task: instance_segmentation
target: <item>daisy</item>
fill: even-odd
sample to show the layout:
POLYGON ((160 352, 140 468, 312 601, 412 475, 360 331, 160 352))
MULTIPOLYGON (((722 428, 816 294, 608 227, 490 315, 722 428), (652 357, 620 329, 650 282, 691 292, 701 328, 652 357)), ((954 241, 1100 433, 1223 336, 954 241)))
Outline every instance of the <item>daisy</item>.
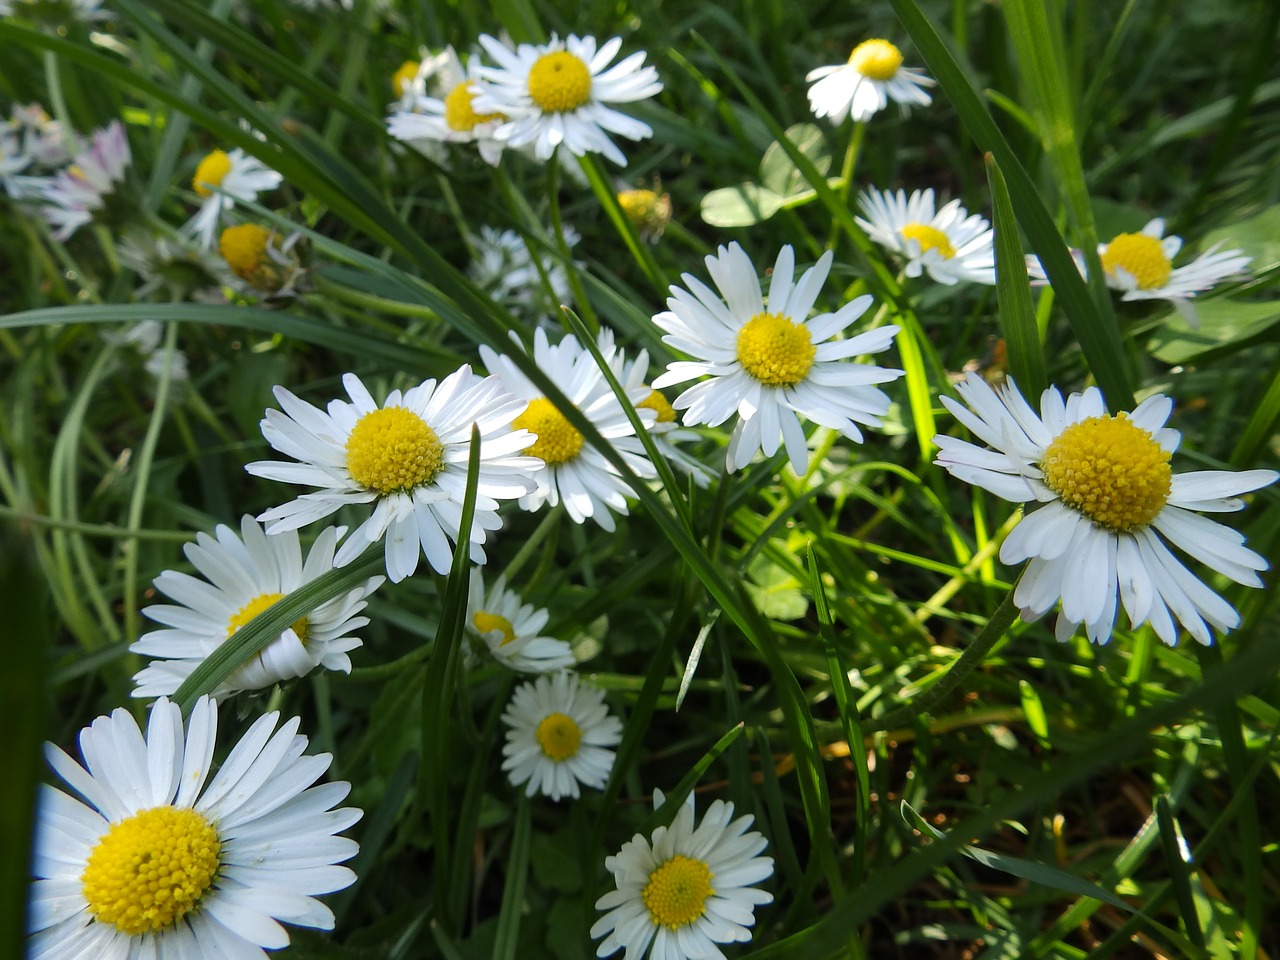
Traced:
POLYGON ((121 707, 82 730, 79 740, 84 766, 50 743, 45 750, 51 767, 84 801, 51 786, 41 787, 29 919, 28 956, 34 960, 130 960, 134 958, 266 960, 265 951, 287 947, 290 937, 280 923, 332 930, 335 915, 315 897, 349 887, 355 874, 339 864, 359 852, 355 841, 335 835, 360 819, 360 809, 332 808, 349 794, 348 782, 312 785, 330 767, 331 754, 304 755, 308 738, 297 734, 297 717, 277 728, 279 713, 266 714, 252 725, 211 777, 217 722, 216 702, 205 696, 196 703, 184 729, 180 708, 163 697, 153 706, 145 738, 131 714, 121 707))
POLYGON ((1131 412, 1107 416, 1101 393, 1093 387, 1064 399, 1055 387, 1043 392, 1038 416, 1021 396, 1011 378, 997 391, 972 372, 956 389, 974 412, 943 396, 942 402, 971 433, 994 450, 941 435, 933 440, 941 448, 935 463, 957 477, 1013 502, 1044 504, 1026 515, 1003 542, 999 558, 1009 565, 1029 560, 1014 597, 1027 620, 1040 618, 1062 600, 1055 634, 1064 641, 1083 623, 1092 642, 1107 642, 1112 632, 1119 597, 1134 629, 1147 621, 1167 644, 1177 643, 1175 619, 1202 644, 1211 643, 1210 625, 1223 633, 1240 624, 1239 613, 1182 565, 1165 541, 1239 584, 1261 586, 1257 572, 1268 568, 1267 560, 1245 547, 1242 534, 1191 511, 1230 512, 1244 508, 1237 496, 1274 482, 1279 474, 1269 470, 1172 472, 1169 462, 1181 439, 1178 432, 1165 427, 1173 402, 1159 393, 1143 401, 1131 412))
POLYGON ((618 203, 628 221, 635 227, 641 238, 650 243, 656 243, 662 235, 672 216, 672 207, 669 193, 661 192, 654 189, 621 187, 617 193, 618 203))
MULTIPOLYGON (((335 548, 345 528, 325 528, 303 562, 297 531, 292 530, 268 537, 250 515, 242 517, 240 538, 227 525, 217 525, 214 537, 198 532, 196 543, 183 546, 187 558, 204 579, 168 569, 154 580, 155 589, 179 605, 149 605, 142 613, 168 628, 147 633, 130 646, 130 651, 157 659, 135 675, 135 698, 173 694, 188 676, 233 633, 288 594, 332 569, 335 548)), ((363 644, 352 632, 370 623, 367 617, 358 615, 366 608, 366 598, 383 583, 383 577, 374 577, 308 612, 239 668, 212 693, 219 698, 305 676, 318 666, 347 673, 352 669, 348 653, 363 644)))
MULTIPOLYGON (((589 931, 593 939, 605 936, 595 955, 603 958, 625 948, 625 960, 641 960, 647 952, 656 960, 692 960, 696 958, 725 958, 716 944, 750 941, 755 907, 773 902, 773 895, 754 886, 773 874, 773 858, 758 856, 768 844, 760 832, 746 832, 754 821, 750 814, 733 820, 734 804, 720 800, 713 801, 700 825, 694 826, 694 804, 692 794, 669 825, 656 828, 649 840, 637 833, 616 855, 606 858, 605 867, 613 873, 617 888, 596 900, 596 909, 608 911, 589 931)), ((663 793, 654 790, 655 809, 663 803, 663 793)))
MULTIPOLYGON (((514 423, 538 438, 524 452, 545 462, 545 469, 535 474, 536 489, 520 500, 522 509, 537 510, 546 502, 554 506, 563 501, 569 516, 579 524, 590 518, 610 533, 616 528, 611 511, 626 515, 629 486, 617 469, 574 428, 560 411, 519 370, 509 357, 498 354, 485 344, 478 348, 485 366, 500 377, 505 387, 529 404, 514 423)), ((643 479, 651 479, 657 474, 627 416, 589 352, 581 347, 574 335, 566 335, 557 345, 551 345, 544 329, 535 330, 533 361, 623 457, 632 472, 643 479)), ((627 398, 637 406, 650 392, 642 388, 629 393, 627 398)), ((646 424, 656 417, 651 410, 638 411, 646 424)), ((606 363, 612 362, 612 354, 605 354, 606 363)))
MULTIPOLYGON (((565 264, 555 257, 539 254, 536 260, 528 242, 517 232, 509 229, 500 231, 485 225, 478 236, 472 238, 473 258, 468 268, 468 274, 484 291, 505 308, 531 320, 547 321, 552 312, 558 313, 560 304, 572 304, 570 285, 565 264)), ((566 246, 571 250, 580 240, 580 235, 572 226, 563 225, 563 235, 566 246)))
POLYGON ((566 671, 540 677, 517 688, 501 720, 508 728, 502 769, 507 771, 513 786, 525 785, 526 797, 540 793, 556 801, 567 795, 575 800, 580 796, 579 783, 597 790, 603 789, 616 758, 612 748, 621 741, 622 725, 619 719, 608 714, 602 691, 580 685, 576 674, 566 671))
POLYGON ((250 222, 229 227, 223 230, 219 239, 219 252, 232 272, 243 281, 252 291, 272 297, 285 297, 295 295, 299 284, 307 274, 296 248, 303 236, 297 231, 283 238, 276 231, 250 222))
POLYGON ((148 320, 136 323, 122 331, 105 333, 104 340, 112 345, 132 348, 143 357, 143 368, 157 380, 165 378, 176 383, 189 380, 189 367, 186 355, 180 349, 170 351, 160 346, 165 326, 159 321, 148 320))
POLYGON ((904 107, 914 104, 924 106, 932 101, 925 88, 935 83, 918 69, 903 67, 903 55, 896 46, 882 39, 872 39, 859 44, 852 52, 846 64, 820 67, 807 73, 806 81, 813 84, 807 93, 813 114, 819 118, 830 117, 833 123, 840 124, 848 115, 860 123, 886 107, 890 99, 904 107))
POLYGON ((643 66, 644 52, 634 53, 612 67, 608 66, 621 49, 621 38, 613 37, 597 50, 596 38, 571 35, 563 41, 554 35, 547 45, 520 44, 514 51, 486 34, 479 41, 498 66, 478 68, 479 77, 489 83, 471 105, 479 114, 502 114, 511 119, 497 129, 494 135, 514 148, 532 143, 536 159, 546 161, 560 144, 576 156, 597 152, 625 167, 626 159, 610 137, 611 132, 635 141, 652 136, 651 127, 616 110, 607 104, 634 102, 652 97, 663 89, 653 66, 643 66))
POLYGON ((861 195, 860 202, 869 219, 855 218, 858 224, 870 238, 906 260, 904 271, 907 277, 919 277, 925 269, 936 282, 952 286, 961 280, 992 285, 995 281, 993 234, 987 221, 979 215, 968 215, 958 200, 953 200, 935 211, 934 190, 914 191, 908 199, 904 191, 884 192, 872 188, 861 195))
POLYGON ((222 288, 233 281, 225 264, 215 253, 201 248, 189 237, 181 235, 169 236, 139 229, 124 235, 117 249, 120 264, 135 272, 141 282, 133 295, 140 302, 160 292, 169 303, 187 300, 209 303, 226 303, 222 288))
POLYGON ((193 191, 203 199, 202 207, 184 227, 184 231, 199 238, 202 248, 213 247, 222 215, 233 208, 236 200, 256 201, 259 193, 274 189, 280 185, 282 176, 238 147, 229 153, 217 148, 199 161, 192 182, 193 191))
POLYGON ((509 118, 501 112, 480 113, 474 107, 474 101, 483 89, 478 58, 469 56, 465 65, 450 46, 436 75, 444 96, 428 97, 424 92, 413 97, 407 107, 403 105, 387 119, 388 131, 393 138, 411 143, 418 141, 435 141, 451 143, 474 143, 485 162, 496 166, 506 145, 493 134, 509 118))
POLYGON ((388 576, 395 583, 415 572, 421 550, 436 573, 447 574, 452 561, 451 541, 458 542, 473 423, 478 426, 482 445, 474 519, 468 537, 472 561, 484 564, 486 532, 501 528, 497 500, 523 496, 535 487, 529 476, 540 467, 539 461, 519 454, 535 438, 511 423, 526 405, 504 389, 496 377, 480 378, 465 364, 438 384, 432 378, 402 393, 395 389, 379 407, 355 373, 343 375, 343 383, 351 402, 333 400, 323 412, 279 385, 273 391, 284 412, 269 409, 260 426, 271 447, 301 462, 256 461, 245 466, 248 473, 265 478, 321 488, 259 515, 272 536, 328 516, 346 504, 373 504, 372 513, 338 550, 333 562, 340 567, 355 559, 368 545, 384 539, 388 576))
POLYGON ((685 410, 684 424, 721 424, 736 412, 738 416, 728 447, 726 466, 730 472, 749 462, 758 449, 771 457, 778 449, 780 436, 796 474, 804 474, 809 460, 800 416, 836 430, 858 443, 863 438, 857 423, 878 426, 891 401, 876 385, 902 377, 902 370, 839 361, 888 349, 899 327, 890 325, 843 340, 830 340, 868 310, 873 298, 861 295, 837 311, 807 318, 833 263, 830 250, 793 285, 794 253, 790 244, 781 248, 773 269, 767 306, 752 262, 736 242, 705 259, 718 293, 689 274, 681 275, 688 290, 672 285, 667 311, 653 317, 654 323, 668 333, 663 342, 697 359, 673 362, 652 384, 657 389, 703 376, 711 377, 685 390, 673 403, 675 410, 685 410))
POLYGON ((506 588, 505 578, 500 576, 486 591, 482 575, 478 569, 473 569, 469 582, 466 623, 475 638, 483 643, 495 660, 517 672, 542 673, 572 667, 576 662, 569 643, 552 637, 538 635, 549 619, 548 611, 523 602, 518 594, 506 588))
POLYGON ((104 129, 93 131, 90 148, 77 156, 72 164, 45 183, 40 194, 45 205, 42 211, 44 217, 54 228, 53 237, 64 242, 82 226, 92 222, 95 213, 103 209, 107 195, 114 191, 115 185, 124 181, 125 173, 131 162, 131 153, 122 124, 116 119, 104 129))

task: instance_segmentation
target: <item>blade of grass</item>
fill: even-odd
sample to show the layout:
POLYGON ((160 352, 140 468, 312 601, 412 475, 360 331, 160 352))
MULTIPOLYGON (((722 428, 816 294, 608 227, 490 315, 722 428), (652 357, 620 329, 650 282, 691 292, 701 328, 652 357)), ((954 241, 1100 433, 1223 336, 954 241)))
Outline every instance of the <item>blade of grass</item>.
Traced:
POLYGON ((1041 344, 1017 222, 1005 179, 992 155, 987 153, 986 165, 993 201, 994 240, 997 282, 996 287, 1000 326, 1005 339, 1010 371, 1026 396, 1038 397, 1048 385, 1044 352, 1041 344))

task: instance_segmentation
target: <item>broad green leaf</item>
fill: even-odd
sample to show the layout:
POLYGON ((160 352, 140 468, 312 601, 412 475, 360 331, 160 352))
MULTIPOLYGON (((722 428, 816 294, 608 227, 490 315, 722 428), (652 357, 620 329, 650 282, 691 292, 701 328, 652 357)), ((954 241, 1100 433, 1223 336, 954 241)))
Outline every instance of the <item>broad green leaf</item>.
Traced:
POLYGON ((1280 205, 1274 205, 1251 217, 1211 231, 1204 236, 1200 244, 1202 251, 1219 244, 1226 249, 1238 248, 1253 258, 1248 272, 1257 275, 1280 265, 1280 205))
POLYGON ((745 589, 760 612, 771 619, 787 621, 802 619, 808 613, 808 602, 800 589, 800 584, 788 572, 772 563, 765 555, 759 554, 753 559, 748 568, 745 589))
POLYGON ((1151 339, 1151 354, 1163 362, 1170 364, 1185 364, 1206 353, 1246 341, 1261 334, 1280 320, 1280 301, 1260 303, 1244 303, 1223 298, 1194 303, 1201 327, 1194 331, 1177 312, 1170 313, 1165 323, 1151 339))
MULTIPOLYGON (((760 176, 764 187, 785 197, 812 190, 805 175, 794 163, 780 144, 775 141, 766 149, 760 165, 760 176)), ((809 159, 815 169, 824 177, 830 168, 832 159, 826 148, 825 136, 819 128, 813 124, 803 123, 786 128, 786 138, 799 152, 809 159)))
POLYGON ((739 227, 750 226, 768 219, 783 207, 784 197, 758 184, 747 182, 734 187, 720 188, 705 194, 701 204, 701 216, 706 223, 718 227, 739 227))

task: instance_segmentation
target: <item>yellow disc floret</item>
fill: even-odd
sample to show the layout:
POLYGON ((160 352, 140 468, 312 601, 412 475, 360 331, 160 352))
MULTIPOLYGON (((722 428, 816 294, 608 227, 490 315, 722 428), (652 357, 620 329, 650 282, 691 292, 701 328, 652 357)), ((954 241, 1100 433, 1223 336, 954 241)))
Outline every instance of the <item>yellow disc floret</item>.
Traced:
POLYGON ((537 436, 538 440, 523 451, 527 455, 540 458, 549 466, 555 466, 569 461, 578 455, 583 445, 584 438, 546 397, 540 397, 531 401, 526 409, 513 423, 514 429, 526 429, 537 436))
POLYGON ((219 249, 224 259, 235 274, 246 281, 253 282, 263 267, 271 263, 267 251, 272 232, 258 224, 246 223, 225 228, 220 236, 219 249))
POLYGON ((496 630, 500 631, 503 639, 500 645, 504 646, 515 640, 515 634, 513 626, 508 619, 500 615, 478 610, 473 616, 472 621, 476 630, 482 634, 496 630))
POLYGON ((853 51, 848 62, 861 75, 870 79, 880 81, 888 81, 896 75, 903 62, 903 56, 896 46, 882 39, 871 39, 859 44, 853 51))
POLYGON ((1104 416, 1089 418, 1067 428, 1045 449, 1042 465, 1044 483, 1067 505, 1100 526, 1116 532, 1130 531, 1148 526, 1165 506, 1171 491, 1170 453, 1161 448, 1150 432, 1133 424, 1126 413, 1104 416))
POLYGON ((539 723, 535 733, 536 740, 545 756, 556 762, 562 762, 577 754, 581 737, 581 730, 574 720, 564 713, 555 712, 548 715, 539 723))
POLYGON ((567 51, 558 51, 542 55, 535 63, 528 74, 528 92, 533 101, 544 113, 569 112, 577 109, 590 100, 592 81, 589 69, 582 59, 567 51))
POLYGON ((1132 276, 1140 290, 1149 290, 1161 287, 1168 281, 1172 271, 1171 260, 1165 255, 1160 239, 1144 234, 1126 233, 1116 237, 1104 248, 1100 259, 1105 272, 1113 276, 1118 268, 1132 276))
POLYGON ((414 85, 420 66, 418 61, 409 60, 404 62, 394 73, 392 79, 392 85, 395 96, 399 97, 404 95, 414 85))
POLYGON ((226 176, 230 172, 232 164, 229 155, 224 151, 216 149, 201 159, 197 166, 192 183, 194 191, 202 197, 209 197, 213 192, 208 188, 220 186, 226 176))
POLYGON ((471 88, 471 81, 462 81, 444 99, 445 111, 444 115, 446 123, 452 130, 460 132, 471 132, 478 124, 506 119, 504 114, 498 112, 483 114, 476 113, 472 105, 475 94, 471 88))
POLYGON ((753 316, 739 331, 736 342, 737 356, 746 371, 757 380, 769 386, 794 386, 804 379, 812 365, 816 350, 805 324, 794 322, 782 314, 760 313, 753 316))
POLYGON ((946 234, 942 231, 929 225, 918 223, 911 223, 902 227, 900 232, 903 237, 909 240, 914 240, 919 244, 921 256, 930 250, 936 250, 945 259, 952 259, 957 254, 946 234))
MULTIPOLYGON (((241 628, 259 614, 264 612, 286 595, 282 593, 264 593, 250 600, 235 613, 229 620, 226 633, 228 637, 241 628)), ((290 625, 301 641, 305 644, 308 636, 309 622, 305 615, 290 625)))
POLYGON ((642 893, 642 898, 653 923, 673 930, 693 923, 704 915, 706 902, 715 892, 711 882, 714 876, 706 862, 677 854, 652 872, 642 893))
POLYGON ((637 405, 638 409, 653 409, 657 414, 656 423, 674 422, 676 418, 675 410, 662 393, 657 390, 651 390, 649 396, 643 401, 637 405))
POLYGON ((82 891, 90 912, 97 921, 112 924, 122 933, 135 936, 165 930, 197 907, 212 883, 219 868, 220 843, 216 830, 200 813, 188 808, 164 806, 141 811, 111 826, 91 850, 81 877, 82 891))
POLYGON ((444 448, 433 429, 416 414, 404 407, 388 407, 370 412, 360 418, 350 433, 345 449, 347 469, 354 480, 362 486, 383 495, 408 491, 431 482, 442 468, 444 448))

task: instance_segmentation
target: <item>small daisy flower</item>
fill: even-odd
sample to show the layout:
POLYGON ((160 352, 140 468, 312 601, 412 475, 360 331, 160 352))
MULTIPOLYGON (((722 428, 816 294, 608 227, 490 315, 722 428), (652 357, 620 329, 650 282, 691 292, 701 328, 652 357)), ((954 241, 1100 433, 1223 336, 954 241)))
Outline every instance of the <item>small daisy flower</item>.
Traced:
MULTIPOLYGON (((296 530, 268 536, 250 515, 241 520, 241 537, 226 525, 217 525, 214 537, 198 532, 196 543, 184 545, 184 554, 204 579, 168 569, 154 580, 155 589, 178 604, 152 605, 142 611, 147 617, 168 628, 145 634, 130 646, 130 651, 157 659, 134 676, 134 697, 172 695, 191 673, 231 635, 287 595, 332 569, 335 548, 345 528, 326 528, 318 537, 304 562, 296 530)), ((305 676, 317 667, 349 673, 351 664, 348 653, 363 644, 352 632, 370 623, 362 614, 368 596, 382 584, 383 578, 375 577, 305 614, 226 679, 213 693, 219 698, 305 676)))
POLYGON ((1233 512, 1245 506, 1237 495, 1271 484, 1279 475, 1271 470, 1172 472, 1169 459, 1181 440, 1178 432, 1165 427, 1173 402, 1159 393, 1143 401, 1131 413, 1107 414, 1101 393, 1093 387, 1064 399, 1055 387, 1044 391, 1038 416, 1023 398, 1010 378, 997 390, 973 372, 956 389, 974 412, 943 396, 942 403, 972 434, 993 449, 944 436, 933 438, 940 450, 935 463, 957 477, 1013 502, 1043 504, 1019 522, 1001 546, 1000 559, 1009 565, 1029 560, 1013 598, 1028 621, 1041 617, 1062 601, 1055 634, 1064 641, 1083 623, 1092 642, 1105 643, 1112 633, 1119 597, 1134 629, 1146 621, 1167 644, 1177 643, 1175 619, 1203 645, 1211 642, 1210 626, 1224 633, 1240 623, 1238 612, 1194 575, 1171 552, 1166 541, 1234 582, 1257 587, 1268 561, 1245 547, 1241 533, 1193 512, 1233 512))
POLYGON ((273 297, 286 297, 296 293, 298 285, 307 273, 295 248, 303 237, 296 231, 284 239, 275 231, 252 222, 224 228, 219 239, 219 252, 232 272, 247 284, 253 291, 273 297))
POLYGON ((894 381, 903 371, 841 360, 887 350, 900 327, 890 325, 843 340, 830 340, 868 310, 873 298, 862 295, 836 311, 809 318, 833 260, 830 250, 794 284, 794 255, 791 245, 783 246, 774 265, 767 305, 753 263, 736 242, 705 259, 718 293, 689 274, 681 275, 688 290, 672 285, 667 311, 653 317, 654 323, 667 333, 663 342, 697 359, 673 362, 652 384, 657 389, 707 375, 711 378, 686 389, 673 403, 675 410, 685 410, 684 424, 717 426, 737 413, 725 462, 730 472, 749 462, 758 450, 771 457, 783 442, 793 469, 800 475, 807 469, 808 453, 800 416, 836 430, 858 443, 863 438, 857 424, 880 426, 891 401, 875 384, 894 381))
POLYGON ((928 105, 932 99, 926 88, 935 83, 920 70, 901 66, 905 58, 896 46, 882 39, 872 39, 859 44, 852 52, 846 64, 820 67, 807 73, 806 81, 812 83, 807 95, 814 115, 819 118, 829 117, 837 125, 850 115, 855 121, 862 122, 884 109, 891 99, 905 108, 911 105, 928 105))
POLYGON ((56 167, 67 163, 86 147, 78 135, 63 128, 62 124, 50 116, 38 102, 26 105, 14 104, 11 113, 10 127, 22 135, 22 152, 35 166, 56 167))
POLYGON ((328 516, 346 504, 373 504, 372 513, 338 550, 333 562, 340 567, 355 559, 369 544, 384 540, 388 577, 396 583, 415 572, 421 552, 435 571, 446 575, 452 563, 451 542, 467 537, 473 562, 484 563, 486 533, 501 528, 497 501, 524 496, 536 486, 529 476, 541 466, 539 461, 519 454, 535 439, 526 430, 512 428, 512 421, 527 404, 504 389, 496 377, 480 378, 466 364, 440 382, 430 379, 402 393, 395 389, 379 407, 358 377, 347 373, 342 380, 351 402, 333 400, 323 412, 278 385, 273 391, 283 410, 268 409, 261 431, 274 449, 300 462, 257 461, 246 466, 248 472, 259 477, 320 488, 259 515, 272 536, 328 516), (481 454, 474 518, 470 531, 460 531, 473 423, 480 429, 481 454))
POLYGON ((135 300, 144 300, 160 292, 169 303, 190 300, 209 303, 224 303, 225 299, 222 290, 232 279, 222 259, 215 253, 199 247, 190 237, 181 235, 169 236, 142 230, 134 230, 124 236, 117 249, 121 265, 133 270, 142 282, 135 292, 135 300))
POLYGON ((494 659, 516 672, 543 673, 572 667, 576 662, 570 646, 567 642, 548 636, 538 635, 550 618, 548 611, 523 602, 518 594, 506 587, 505 578, 500 576, 486 591, 481 571, 473 568, 469 582, 466 623, 475 638, 482 642, 494 659))
POLYGON ((274 189, 280 185, 282 176, 238 147, 228 153, 220 149, 215 149, 200 160, 192 180, 193 191, 204 199, 201 208, 191 220, 183 227, 184 231, 199 238, 202 248, 212 247, 218 235, 218 228, 222 215, 233 208, 236 200, 256 202, 259 193, 274 189))
POLYGON ((881 192, 873 188, 861 195, 860 202, 869 219, 856 218, 856 222, 873 240, 906 260, 904 275, 914 278, 926 270, 934 281, 948 285, 963 281, 995 285, 993 234, 987 221, 979 215, 969 215, 957 199, 936 210, 933 190, 915 191, 908 198, 904 191, 881 192))
POLYGON ((509 118, 501 112, 478 113, 473 104, 483 88, 478 57, 469 57, 465 65, 450 46, 436 76, 443 92, 441 98, 417 95, 407 108, 403 106, 387 118, 388 132, 396 139, 411 143, 418 141, 436 141, 450 143, 474 143, 485 162, 495 166, 501 157, 505 144, 494 137, 494 132, 509 118))
POLYGON ((145 738, 129 711, 119 708, 82 729, 79 740, 84 766, 50 743, 45 751, 51 767, 83 800, 50 786, 41 787, 30 904, 28 954, 33 960, 126 960, 161 957, 167 960, 203 960, 210 957, 266 960, 266 951, 287 947, 290 937, 280 922, 326 930, 334 928, 334 914, 315 897, 349 887, 356 875, 341 864, 359 852, 355 841, 336 835, 360 819, 360 809, 332 808, 349 794, 348 782, 313 785, 332 762, 330 754, 304 755, 308 738, 297 734, 297 717, 276 728, 280 717, 274 711, 254 722, 214 774, 212 770, 217 724, 217 703, 206 696, 197 701, 185 726, 179 706, 162 697, 152 708, 145 738))
POLYGON ((663 233, 672 216, 672 209, 670 195, 653 189, 643 188, 621 188, 617 194, 619 204, 628 221, 636 228, 642 238, 650 243, 656 243, 663 233))
MULTIPOLYGON (((499 231, 485 225, 478 236, 472 238, 473 258, 468 268, 468 275, 490 296, 505 308, 528 319, 546 323, 553 312, 559 314, 559 305, 573 303, 566 266, 559 259, 539 252, 536 261, 529 245, 519 233, 510 229, 499 231)), ((572 226, 564 225, 563 234, 566 246, 571 250, 580 240, 580 236, 572 226)))
POLYGON ((608 714, 602 691, 580 685, 576 674, 566 671, 540 677, 517 688, 501 719, 508 728, 502 767, 507 772, 513 786, 525 785, 526 797, 540 793, 556 801, 566 796, 576 799, 580 796, 579 784, 598 790, 603 788, 612 769, 615 756, 613 749, 621 740, 622 725, 619 719, 608 714))
POLYGON ((143 369, 158 380, 163 377, 176 383, 189 380, 189 367, 186 355, 180 350, 169 351, 160 346, 165 326, 159 321, 148 320, 132 324, 122 331, 104 333, 104 340, 112 345, 132 348, 143 357, 143 369))
POLYGON ((536 159, 545 162, 562 143, 571 154, 599 153, 623 167, 627 161, 608 134, 616 134, 635 141, 652 136, 651 127, 612 108, 609 104, 634 102, 652 97, 663 89, 653 66, 643 66, 644 52, 632 54, 614 66, 609 65, 621 48, 621 37, 612 38, 598 48, 594 37, 569 36, 564 42, 554 35, 548 45, 521 44, 513 51, 492 37, 481 35, 480 42, 498 66, 479 68, 479 77, 490 82, 471 106, 480 114, 499 113, 511 118, 493 134, 513 148, 532 143, 536 159))
POLYGON ((122 123, 113 120, 105 129, 93 131, 90 148, 77 156, 73 163, 46 183, 41 192, 44 218, 55 228, 53 235, 58 241, 65 241, 80 228, 93 220, 95 212, 103 210, 107 196, 114 191, 115 185, 124 181, 125 173, 131 162, 131 153, 122 123))
MULTIPOLYGON (((613 873, 616 889, 598 899, 595 909, 607 911, 590 929, 592 939, 604 937, 596 957, 607 957, 625 948, 625 960, 642 960, 647 953, 655 960, 725 959, 717 944, 750 941, 755 908, 772 902, 773 895, 754 886, 773 874, 773 858, 759 856, 768 843, 758 831, 747 832, 753 821, 751 814, 733 820, 734 804, 720 800, 713 801, 699 826, 694 824, 694 804, 692 794, 669 826, 658 827, 648 839, 638 833, 604 864, 613 873)), ((663 793, 654 790, 655 809, 663 803, 663 793)))

